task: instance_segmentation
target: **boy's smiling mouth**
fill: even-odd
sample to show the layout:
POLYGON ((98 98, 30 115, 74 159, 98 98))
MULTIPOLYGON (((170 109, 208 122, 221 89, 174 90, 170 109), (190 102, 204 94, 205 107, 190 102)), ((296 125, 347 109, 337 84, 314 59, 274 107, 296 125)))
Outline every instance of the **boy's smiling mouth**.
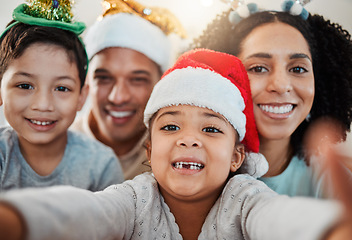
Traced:
POLYGON ((55 123, 57 121, 42 121, 30 119, 27 119, 27 120, 36 125, 43 126, 45 126, 50 125, 55 123))

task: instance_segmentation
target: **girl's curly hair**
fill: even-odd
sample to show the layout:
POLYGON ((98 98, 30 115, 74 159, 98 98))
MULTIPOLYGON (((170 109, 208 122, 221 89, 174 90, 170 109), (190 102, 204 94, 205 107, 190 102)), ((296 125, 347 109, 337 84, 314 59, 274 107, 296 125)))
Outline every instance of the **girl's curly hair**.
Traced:
POLYGON ((200 36, 193 41, 191 48, 206 48, 231 54, 236 56, 241 52, 242 42, 253 29, 264 24, 275 22, 283 22, 297 29, 307 41, 313 60, 313 67, 315 82, 315 95, 312 108, 310 121, 303 121, 291 136, 291 143, 293 150, 293 154, 304 158, 303 138, 309 126, 316 120, 322 118, 332 118, 337 120, 341 125, 341 131, 340 140, 346 140, 346 135, 350 130, 352 116, 352 44, 350 34, 339 25, 330 21, 319 15, 310 15, 306 21, 298 16, 294 16, 286 12, 263 11, 254 14, 234 25, 227 19, 230 11, 226 11, 217 16, 207 27, 200 36))

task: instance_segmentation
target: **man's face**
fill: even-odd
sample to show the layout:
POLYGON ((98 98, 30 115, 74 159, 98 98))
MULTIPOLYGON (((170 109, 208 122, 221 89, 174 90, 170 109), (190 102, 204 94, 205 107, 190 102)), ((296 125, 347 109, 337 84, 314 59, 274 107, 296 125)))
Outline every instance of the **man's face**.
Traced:
POLYGON ((136 140, 144 133, 145 129, 143 122, 143 113, 147 102, 154 86, 160 78, 160 71, 157 64, 144 55, 131 49, 114 47, 105 49, 94 56, 90 62, 88 76, 89 92, 92 104, 92 115, 97 125, 94 134, 103 141, 116 143, 136 140))

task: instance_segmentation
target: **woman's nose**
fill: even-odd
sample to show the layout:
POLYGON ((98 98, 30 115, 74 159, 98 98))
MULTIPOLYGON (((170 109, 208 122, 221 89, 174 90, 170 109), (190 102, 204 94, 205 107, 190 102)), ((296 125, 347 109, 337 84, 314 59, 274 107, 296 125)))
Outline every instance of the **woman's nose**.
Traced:
POLYGON ((283 94, 292 91, 293 87, 292 88, 292 83, 290 78, 286 72, 285 70, 276 70, 270 75, 269 84, 268 82, 267 90, 271 92, 276 92, 280 94, 283 94))

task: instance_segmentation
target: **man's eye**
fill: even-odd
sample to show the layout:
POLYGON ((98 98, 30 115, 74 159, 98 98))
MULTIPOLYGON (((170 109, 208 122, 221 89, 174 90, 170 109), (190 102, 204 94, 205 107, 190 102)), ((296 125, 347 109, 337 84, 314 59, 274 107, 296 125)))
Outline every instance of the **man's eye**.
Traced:
POLYGON ((218 129, 214 127, 205 127, 207 128, 203 128, 202 131, 206 132, 215 133, 221 133, 223 132, 218 129))
POLYGON ((28 89, 26 90, 34 89, 34 87, 29 84, 18 84, 17 87, 23 89, 28 89))
POLYGON ((113 79, 112 77, 105 75, 96 75, 95 77, 94 75, 94 80, 98 82, 99 83, 108 83, 112 81, 113 79))
POLYGON ((163 127, 162 126, 161 130, 170 131, 175 131, 180 129, 178 126, 174 125, 167 125, 163 127))

